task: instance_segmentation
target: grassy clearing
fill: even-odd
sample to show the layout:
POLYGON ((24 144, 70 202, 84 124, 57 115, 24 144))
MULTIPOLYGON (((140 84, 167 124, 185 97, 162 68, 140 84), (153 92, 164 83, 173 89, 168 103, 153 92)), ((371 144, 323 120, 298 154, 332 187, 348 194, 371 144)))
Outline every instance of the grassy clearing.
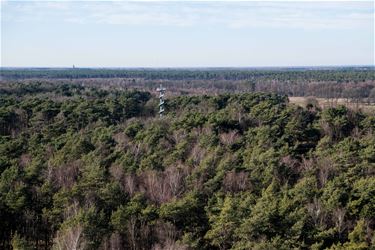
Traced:
POLYGON ((297 105, 305 107, 309 102, 316 100, 316 101, 320 107, 324 109, 324 108, 333 107, 340 105, 344 105, 349 108, 355 110, 361 110, 364 112, 368 112, 372 113, 373 111, 375 114, 375 103, 362 103, 356 102, 353 100, 341 98, 333 99, 324 98, 306 97, 289 97, 289 102, 297 105))

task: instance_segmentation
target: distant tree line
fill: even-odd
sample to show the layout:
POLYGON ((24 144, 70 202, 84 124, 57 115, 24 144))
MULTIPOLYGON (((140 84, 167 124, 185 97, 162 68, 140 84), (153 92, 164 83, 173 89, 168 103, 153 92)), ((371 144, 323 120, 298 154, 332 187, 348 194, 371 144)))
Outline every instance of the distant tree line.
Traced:
MULTIPOLYGON (((13 94, 12 85, 19 84, 16 91, 30 93, 33 91, 51 92, 57 85, 68 90, 70 85, 75 85, 75 88, 83 88, 88 87, 123 90, 135 89, 144 91, 155 92, 156 88, 161 84, 167 87, 169 95, 189 95, 237 93, 252 92, 260 92, 277 93, 283 95, 303 97, 315 97, 331 99, 345 99, 349 102, 375 103, 375 81, 370 76, 363 81, 358 81, 346 80, 341 82, 338 80, 329 80, 315 81, 308 78, 299 80, 284 80, 272 79, 270 75, 265 78, 258 78, 251 80, 205 80, 201 79, 195 80, 179 80, 161 79, 153 80, 141 78, 102 78, 59 79, 32 79, 4 80, 0 81, 0 92, 6 94, 9 88, 13 94)), ((62 89, 58 91, 66 91, 62 89)))
POLYGON ((1 79, 26 79, 30 78, 65 79, 96 78, 135 78, 149 80, 156 80, 160 79, 165 80, 263 80, 286 81, 298 82, 299 81, 307 82, 316 81, 335 81, 339 83, 344 82, 362 82, 375 80, 374 67, 343 67, 320 69, 322 68, 306 68, 254 69, 229 68, 205 69, 125 69, 106 69, 84 68, 76 68, 72 69, 56 68, 47 69, 39 68, 20 69, 8 68, 1 68, 1 79))

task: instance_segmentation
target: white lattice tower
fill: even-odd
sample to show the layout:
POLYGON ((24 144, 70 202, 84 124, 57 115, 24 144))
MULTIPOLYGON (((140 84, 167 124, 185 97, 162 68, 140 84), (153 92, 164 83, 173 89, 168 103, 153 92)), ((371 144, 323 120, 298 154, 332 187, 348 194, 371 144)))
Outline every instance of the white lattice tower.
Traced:
POLYGON ((164 97, 166 89, 165 87, 164 89, 160 83, 160 87, 156 89, 159 93, 159 116, 162 117, 163 117, 164 111, 165 111, 164 108, 164 102, 165 104, 164 97))

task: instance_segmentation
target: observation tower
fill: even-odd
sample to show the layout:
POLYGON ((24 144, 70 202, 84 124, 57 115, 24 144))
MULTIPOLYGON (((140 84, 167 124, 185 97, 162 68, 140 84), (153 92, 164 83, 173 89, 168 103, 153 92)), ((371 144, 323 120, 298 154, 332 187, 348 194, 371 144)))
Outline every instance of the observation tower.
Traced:
POLYGON ((164 97, 166 89, 167 88, 162 87, 161 83, 160 86, 157 90, 159 93, 159 116, 162 117, 163 117, 164 111, 165 111, 164 106, 165 102, 164 97))

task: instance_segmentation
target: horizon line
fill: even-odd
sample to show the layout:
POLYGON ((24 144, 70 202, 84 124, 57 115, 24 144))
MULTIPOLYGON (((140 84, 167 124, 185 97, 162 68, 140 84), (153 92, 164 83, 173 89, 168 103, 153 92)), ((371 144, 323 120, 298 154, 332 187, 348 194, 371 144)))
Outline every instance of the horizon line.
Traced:
POLYGON ((313 65, 293 66, 295 65, 287 66, 77 66, 73 65, 69 67, 67 66, 0 66, 0 69, 247 69, 282 68, 345 68, 362 67, 366 67, 375 68, 375 64, 355 64, 351 65, 313 65))

